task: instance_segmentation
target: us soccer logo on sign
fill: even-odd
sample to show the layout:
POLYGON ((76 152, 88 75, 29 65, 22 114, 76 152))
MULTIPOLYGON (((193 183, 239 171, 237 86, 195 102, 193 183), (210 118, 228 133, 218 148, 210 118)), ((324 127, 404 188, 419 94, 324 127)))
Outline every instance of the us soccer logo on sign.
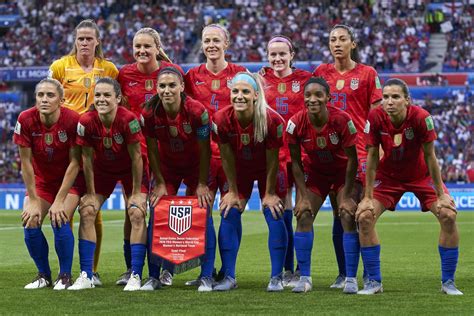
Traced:
POLYGON ((177 234, 181 235, 190 229, 192 224, 192 206, 179 205, 179 206, 174 205, 170 205, 169 210, 169 222, 168 224, 170 229, 177 234))

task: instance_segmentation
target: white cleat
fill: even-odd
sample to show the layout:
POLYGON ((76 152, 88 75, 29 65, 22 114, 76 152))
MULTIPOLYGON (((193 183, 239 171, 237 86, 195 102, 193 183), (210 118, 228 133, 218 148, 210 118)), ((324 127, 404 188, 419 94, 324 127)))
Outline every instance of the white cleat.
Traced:
POLYGON ((34 280, 30 283, 24 286, 24 289, 38 289, 47 287, 51 286, 51 278, 42 273, 38 273, 34 280))
POLYGON ((94 272, 92 276, 92 281, 95 287, 96 286, 101 286, 103 285, 100 279, 100 276, 98 272, 94 272))
POLYGON ((300 271, 298 270, 296 270, 293 275, 291 280, 287 285, 286 287, 293 288, 297 285, 300 279, 300 271))
POLYGON ((213 290, 216 291, 229 291, 237 288, 237 283, 235 279, 229 276, 226 276, 226 277, 215 286, 214 286, 213 290))
POLYGON ((139 289, 142 291, 153 291, 158 289, 161 288, 161 284, 159 280, 153 277, 149 277, 144 283, 142 287, 139 289))
POLYGON ((129 280, 123 290, 126 291, 136 291, 140 290, 141 286, 141 279, 139 275, 132 272, 132 273, 129 280))
POLYGON ((76 280, 74 283, 74 284, 67 288, 67 290, 77 290, 90 289, 95 287, 92 280, 87 277, 87 273, 84 271, 82 271, 80 275, 76 280))
POLYGON ((292 290, 293 293, 303 293, 308 292, 312 290, 312 278, 308 276, 301 276, 299 281, 295 287, 292 290))
POLYGON ((129 279, 130 279, 131 271, 132 273, 131 269, 128 269, 127 271, 120 275, 116 282, 116 285, 125 285, 127 284, 129 279))
POLYGON ((279 275, 271 278, 266 290, 268 291, 266 292, 280 292, 284 290, 284 289, 281 276, 279 275))
POLYGON ((200 279, 200 285, 198 288, 198 292, 209 292, 213 290, 213 279, 209 277, 203 277, 201 278, 200 279))
POLYGON ((382 283, 375 280, 369 280, 369 282, 364 285, 364 289, 357 292, 357 294, 362 295, 371 295, 379 293, 383 293, 383 287, 382 283))
POLYGON ((331 289, 343 289, 345 285, 346 279, 347 278, 343 275, 338 275, 335 280, 330 286, 331 289))
POLYGON ((283 273, 282 278, 282 282, 284 287, 289 287, 289 283, 291 282, 293 278, 293 273, 289 270, 287 270, 283 273))
POLYGON ((357 294, 358 292, 358 285, 357 278, 351 277, 346 277, 345 279, 345 283, 343 289, 343 293, 348 294, 357 294))
POLYGON ((441 292, 442 292, 448 295, 463 295, 463 292, 459 291, 456 286, 454 282, 454 280, 449 280, 443 283, 442 282, 441 292))
POLYGON ((58 277, 54 283, 53 291, 54 290, 65 290, 69 288, 73 284, 71 275, 67 273, 63 273, 63 274, 58 275, 58 277))
POLYGON ((186 281, 185 284, 187 286, 199 286, 200 284, 201 277, 198 277, 197 279, 186 281))
POLYGON ((169 286, 171 286, 173 282, 173 275, 167 270, 163 270, 159 278, 159 282, 160 281, 162 285, 169 286))

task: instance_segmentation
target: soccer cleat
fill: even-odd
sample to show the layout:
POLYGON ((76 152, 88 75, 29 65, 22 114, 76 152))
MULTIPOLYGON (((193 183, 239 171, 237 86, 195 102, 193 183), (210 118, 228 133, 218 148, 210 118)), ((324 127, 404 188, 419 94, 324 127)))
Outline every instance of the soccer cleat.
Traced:
POLYGON ((171 286, 173 281, 173 276, 167 269, 163 270, 159 278, 159 282, 160 281, 162 285, 169 286, 171 286))
POLYGON ((284 289, 281 276, 279 274, 278 276, 272 277, 267 287, 267 292, 280 292, 284 290, 284 289))
POLYGON ((291 280, 286 287, 293 288, 297 285, 300 279, 300 271, 298 270, 296 270, 291 280))
POLYGON ((358 292, 358 285, 357 278, 351 277, 346 277, 345 279, 345 283, 343 289, 343 293, 348 294, 357 294, 358 292))
POLYGON ((237 283, 235 279, 229 276, 226 276, 226 277, 215 286, 214 286, 213 290, 216 291, 229 291, 237 288, 237 283))
POLYGON ((213 290, 213 279, 209 277, 203 277, 201 278, 200 279, 200 285, 198 288, 198 292, 209 292, 213 290))
POLYGON ((99 273, 98 272, 94 272, 92 277, 92 281, 95 287, 96 286, 102 286, 102 282, 101 282, 99 273))
POLYGON ((123 290, 126 291, 136 291, 140 290, 141 286, 141 279, 139 275, 132 272, 130 278, 127 283, 123 290))
POLYGON ((61 273, 63 274, 59 274, 54 284, 53 290, 64 290, 68 288, 73 284, 71 275, 67 273, 61 273))
POLYGON ((330 286, 331 289, 343 289, 346 281, 346 277, 343 275, 338 275, 335 280, 330 286))
POLYGON ((201 284, 201 277, 197 277, 199 278, 193 280, 187 281, 185 283, 186 286, 197 286, 201 284))
POLYGON ((128 269, 127 271, 120 275, 116 282, 116 285, 126 285, 128 281, 130 278, 131 273, 131 269, 128 269))
POLYGON ((24 289, 38 289, 47 287, 51 286, 51 278, 42 273, 38 273, 34 280, 30 283, 24 286, 24 289))
POLYGON ((456 286, 453 279, 452 281, 451 279, 447 281, 443 283, 442 282, 441 292, 442 292, 448 295, 463 295, 463 292, 459 291, 456 286))
POLYGON ((282 282, 284 287, 289 287, 289 283, 290 283, 293 277, 293 273, 289 270, 286 270, 283 274, 282 278, 282 282))
POLYGON ((292 290, 293 293, 303 293, 308 292, 312 290, 312 278, 308 276, 301 276, 300 279, 297 284, 292 290))
POLYGON ((139 289, 142 291, 153 291, 158 289, 161 288, 161 284, 159 280, 153 277, 149 277, 144 283, 144 285, 139 289))
POLYGON ((383 293, 383 288, 382 283, 375 280, 369 280, 369 282, 368 283, 364 285, 364 289, 357 292, 357 294, 364 295, 371 295, 379 293, 383 293))
POLYGON ((87 273, 84 271, 82 271, 80 275, 76 280, 73 285, 70 286, 66 289, 69 290, 77 290, 90 289, 95 287, 92 280, 87 277, 87 273))

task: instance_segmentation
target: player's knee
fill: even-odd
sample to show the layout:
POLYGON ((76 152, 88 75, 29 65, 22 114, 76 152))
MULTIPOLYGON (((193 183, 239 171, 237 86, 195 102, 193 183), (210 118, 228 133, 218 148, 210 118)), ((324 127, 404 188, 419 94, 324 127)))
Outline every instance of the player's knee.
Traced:
POLYGON ((96 213, 95 209, 91 206, 86 206, 80 210, 80 214, 81 222, 90 222, 94 223, 96 218, 97 213, 96 213))
POLYGON ((304 212, 303 212, 298 220, 297 224, 299 228, 305 231, 311 229, 313 223, 313 219, 312 215, 310 211, 306 211, 304 212))
POLYGON ((29 222, 28 227, 29 228, 34 229, 39 228, 42 226, 39 223, 38 218, 35 218, 33 219, 29 222))
POLYGON ((360 214, 358 219, 359 229, 362 233, 366 233, 370 231, 373 227, 375 220, 373 215, 372 212, 368 211, 365 211, 360 214))
POLYGON ((138 208, 134 207, 129 209, 128 212, 130 220, 132 226, 142 225, 144 223, 145 219, 145 217, 142 211, 138 208))
POLYGON ((350 224, 354 222, 355 220, 355 214, 353 214, 350 212, 346 210, 341 210, 339 214, 339 216, 341 220, 342 223, 350 224))
POLYGON ((442 225, 446 225, 451 226, 455 224, 456 222, 457 213, 454 211, 446 208, 442 208, 439 213, 439 220, 442 225))

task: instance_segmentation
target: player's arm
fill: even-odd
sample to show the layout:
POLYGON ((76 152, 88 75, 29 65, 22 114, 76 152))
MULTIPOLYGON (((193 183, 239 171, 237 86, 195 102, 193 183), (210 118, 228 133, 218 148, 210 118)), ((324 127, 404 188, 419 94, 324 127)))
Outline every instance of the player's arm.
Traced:
POLYGON ((36 193, 35 180, 35 176, 33 167, 32 162, 32 151, 30 147, 24 147, 20 146, 19 149, 20 158, 22 174, 22 177, 25 184, 28 195, 28 202, 25 206, 23 211, 21 215, 22 219, 23 226, 30 227, 30 223, 36 220, 40 226, 42 221, 41 207, 41 203, 39 198, 36 193))
POLYGON ((374 208, 373 198, 374 184, 376 175, 376 171, 378 166, 379 160, 379 146, 369 146, 368 149, 367 159, 366 166, 366 182, 364 199, 359 203, 356 214, 356 221, 358 221, 359 215, 365 211, 369 211, 373 212, 374 208))
POLYGON ((357 173, 358 163, 357 153, 355 145, 350 147, 344 148, 344 151, 348 159, 345 176, 345 183, 343 191, 343 199, 347 199, 351 197, 354 186, 356 174, 357 173))
POLYGON ((200 207, 205 207, 210 206, 212 199, 207 183, 208 179, 211 153, 210 145, 209 132, 207 135, 207 139, 199 139, 198 142, 200 159, 199 162, 199 174, 198 185, 196 189, 196 194, 198 198, 200 207))
POLYGON ((100 207, 99 199, 96 196, 94 177, 93 160, 94 162, 94 148, 87 146, 81 146, 82 153, 83 171, 85 180, 86 188, 86 194, 81 198, 80 205, 80 209, 81 209, 87 206, 92 206, 96 212, 99 211, 100 207))
POLYGON ((277 175, 279 164, 278 154, 279 152, 279 148, 274 148, 270 149, 266 149, 266 189, 264 197, 262 201, 263 207, 269 208, 273 216, 276 220, 280 216, 282 216, 283 208, 283 204, 281 200, 275 192, 277 175))
POLYGON ((296 186, 297 190, 296 200, 296 204, 294 210, 294 214, 298 219, 304 211, 311 211, 311 207, 310 202, 307 195, 307 188, 306 186, 304 172, 301 155, 301 147, 299 143, 295 144, 290 143, 289 146, 292 164, 292 171, 296 186))
POLYGON ((160 162, 159 158, 157 140, 154 138, 146 136, 146 141, 148 154, 149 164, 155 179, 155 184, 150 195, 150 204, 154 207, 162 196, 168 194, 166 188, 165 182, 159 166, 160 166, 160 162))
POLYGON ((146 214, 146 196, 141 195, 141 190, 143 175, 143 162, 141 152, 141 147, 140 142, 135 142, 127 145, 127 149, 131 160, 132 172, 132 182, 133 184, 132 193, 128 200, 128 208, 133 207, 137 207, 141 210, 146 214))
POLYGON ((220 212, 223 212, 225 218, 229 210, 233 207, 241 207, 239 199, 238 192, 236 177, 236 169, 235 156, 229 143, 219 143, 219 147, 221 155, 222 165, 224 172, 226 176, 229 187, 228 193, 221 199, 219 207, 220 212))

